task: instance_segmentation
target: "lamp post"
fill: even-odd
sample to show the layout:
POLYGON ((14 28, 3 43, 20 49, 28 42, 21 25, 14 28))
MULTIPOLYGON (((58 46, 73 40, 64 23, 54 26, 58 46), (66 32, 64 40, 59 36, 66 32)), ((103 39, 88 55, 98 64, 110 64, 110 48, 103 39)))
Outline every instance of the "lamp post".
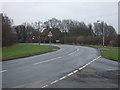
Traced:
MULTIPOLYGON (((104 48, 105 39, 104 36, 104 21, 101 22, 102 26, 102 44, 104 48)), ((101 21, 97 20, 98 23, 101 21)))

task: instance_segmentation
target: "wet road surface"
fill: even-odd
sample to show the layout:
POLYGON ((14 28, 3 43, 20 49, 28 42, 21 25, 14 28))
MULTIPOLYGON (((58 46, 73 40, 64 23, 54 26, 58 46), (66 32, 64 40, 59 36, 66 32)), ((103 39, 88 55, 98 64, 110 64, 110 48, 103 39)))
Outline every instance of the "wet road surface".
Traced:
POLYGON ((2 84, 3 88, 45 88, 49 87, 54 88, 58 87, 61 88, 67 87, 71 88, 90 87, 103 87, 104 85, 104 83, 108 83, 106 87, 118 87, 117 78, 118 73, 115 71, 118 70, 118 64, 117 62, 108 60, 101 57, 96 49, 87 47, 71 45, 55 45, 51 44, 52 46, 56 46, 60 48, 58 51, 48 53, 34 56, 23 58, 7 61, 2 62, 2 69, 3 69, 0 73, 2 73, 2 84), (116 73, 115 76, 110 74, 110 71, 116 73), (107 76, 109 76, 108 77, 104 77, 107 76), (112 77, 110 78, 109 78, 110 76, 112 77), (107 75, 108 74, 109 74, 111 75, 107 75))

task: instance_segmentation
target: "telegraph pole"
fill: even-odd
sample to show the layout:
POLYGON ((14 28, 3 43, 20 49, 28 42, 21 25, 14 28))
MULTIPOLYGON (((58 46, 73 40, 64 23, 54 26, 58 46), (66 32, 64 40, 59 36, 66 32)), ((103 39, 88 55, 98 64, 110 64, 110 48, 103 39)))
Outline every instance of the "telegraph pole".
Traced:
POLYGON ((105 39, 104 36, 104 20, 102 23, 102 32, 103 40, 102 38, 103 42, 103 48, 104 46, 105 39))
MULTIPOLYGON (((104 34, 104 21, 101 22, 102 26, 102 44, 104 48, 105 39, 104 34)), ((98 23, 101 21, 97 20, 98 23)))

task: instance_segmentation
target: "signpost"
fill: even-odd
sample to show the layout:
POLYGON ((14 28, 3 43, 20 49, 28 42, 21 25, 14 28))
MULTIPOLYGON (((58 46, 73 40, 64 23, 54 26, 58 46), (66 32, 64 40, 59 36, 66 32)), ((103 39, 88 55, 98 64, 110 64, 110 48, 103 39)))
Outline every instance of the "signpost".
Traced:
POLYGON ((50 45, 51 43, 51 37, 53 36, 51 31, 50 30, 48 34, 49 40, 50 45))

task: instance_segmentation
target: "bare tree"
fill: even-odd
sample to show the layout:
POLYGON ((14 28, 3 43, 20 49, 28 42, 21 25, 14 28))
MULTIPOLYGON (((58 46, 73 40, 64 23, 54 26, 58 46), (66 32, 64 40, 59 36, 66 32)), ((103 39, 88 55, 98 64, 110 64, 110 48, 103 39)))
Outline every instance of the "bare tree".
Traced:
POLYGON ((3 16, 2 14, 2 46, 8 46, 13 44, 16 43, 17 39, 17 37, 13 27, 12 26, 12 20, 8 18, 10 17, 6 16, 3 16))

